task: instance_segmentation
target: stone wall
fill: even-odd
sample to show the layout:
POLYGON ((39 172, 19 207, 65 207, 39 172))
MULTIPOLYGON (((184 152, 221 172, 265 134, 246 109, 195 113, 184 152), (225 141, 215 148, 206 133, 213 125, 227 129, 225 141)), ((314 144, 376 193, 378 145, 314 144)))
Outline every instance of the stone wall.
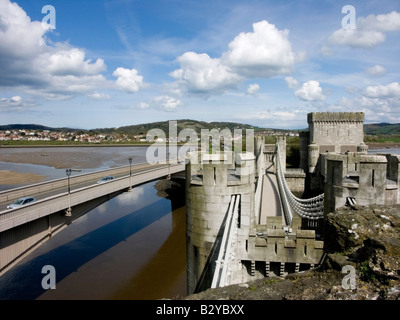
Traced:
POLYGON ((273 274, 282 276, 290 272, 295 272, 301 269, 308 269, 319 263, 323 254, 323 241, 316 240, 315 230, 301 230, 301 217, 294 217, 292 226, 286 229, 282 228, 282 217, 267 217, 267 225, 259 226, 251 231, 248 240, 248 253, 240 258, 255 263, 256 261, 264 263, 264 277, 273 274), (271 265, 279 266, 279 270, 272 270, 271 265), (293 270, 289 270, 291 266, 293 270))
POLYGON ((302 169, 286 169, 285 175, 285 179, 288 186, 291 192, 298 197, 300 197, 303 195, 305 188, 305 181, 306 175, 302 169))
POLYGON ((308 114, 309 134, 310 132, 309 143, 314 143, 318 145, 320 153, 331 152, 335 152, 337 153, 350 151, 354 152, 357 151, 357 147, 364 139, 363 125, 365 116, 363 112, 338 112, 340 113, 329 112, 323 113, 315 112, 308 114))
POLYGON ((329 154, 325 156, 326 164, 325 189, 325 213, 333 212, 334 210, 347 204, 356 204, 365 206, 372 204, 399 204, 399 162, 400 156, 388 155, 367 155, 359 153, 348 153, 346 154, 329 154))

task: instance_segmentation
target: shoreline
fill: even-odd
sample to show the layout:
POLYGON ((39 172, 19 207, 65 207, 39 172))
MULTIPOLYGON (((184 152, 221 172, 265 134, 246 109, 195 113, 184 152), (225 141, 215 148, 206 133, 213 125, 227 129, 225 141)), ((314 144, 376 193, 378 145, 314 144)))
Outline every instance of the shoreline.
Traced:
POLYGON ((144 143, 140 144, 75 144, 77 145, 71 144, 53 144, 55 145, 47 144, 25 144, 17 145, 19 144, 4 145, 0 144, 0 148, 65 148, 72 147, 70 148, 81 147, 147 147, 152 145, 152 143, 144 143))
POLYGON ((373 142, 369 143, 366 143, 369 149, 385 149, 396 148, 400 148, 400 143, 380 143, 373 142))

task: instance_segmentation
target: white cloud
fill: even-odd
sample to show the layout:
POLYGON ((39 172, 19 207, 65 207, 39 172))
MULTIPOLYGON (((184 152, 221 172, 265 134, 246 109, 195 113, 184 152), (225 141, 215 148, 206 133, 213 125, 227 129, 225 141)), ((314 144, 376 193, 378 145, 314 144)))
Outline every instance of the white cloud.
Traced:
POLYGON ((249 84, 246 94, 247 92, 247 95, 249 95, 253 96, 257 94, 260 88, 261 87, 257 84, 249 84))
POLYGON ((385 85, 373 86, 369 86, 365 89, 364 94, 366 96, 372 98, 392 97, 396 97, 400 98, 400 85, 398 82, 394 82, 384 86, 385 85))
POLYGON ((0 3, 0 58, 10 57, 22 59, 29 59, 32 55, 36 56, 44 51, 44 41, 43 36, 49 30, 42 27, 42 23, 37 21, 32 22, 30 18, 26 14, 24 10, 18 6, 18 4, 2 0, 0 3))
POLYGON ((181 101, 180 100, 170 96, 158 96, 153 99, 152 104, 155 107, 159 109, 161 109, 168 112, 175 111, 177 107, 181 105, 181 101))
POLYGON ((295 89, 299 87, 299 82, 295 79, 292 77, 286 77, 285 79, 286 85, 287 83, 288 88, 293 89, 295 89))
POLYGON ((300 99, 306 101, 322 101, 326 99, 326 97, 323 93, 322 89, 319 82, 314 80, 307 81, 300 86, 300 84, 295 78, 291 77, 285 77, 285 81, 289 89, 295 90, 294 95, 300 99))
POLYGON ((141 102, 138 106, 137 108, 140 109, 148 109, 150 107, 149 103, 141 102))
POLYGON ((329 56, 333 55, 333 53, 332 49, 328 46, 324 46, 322 47, 320 52, 322 56, 329 56))
POLYGON ((394 82, 387 85, 368 86, 361 90, 360 90, 358 95, 351 99, 343 97, 336 105, 330 107, 342 111, 362 111, 366 113, 366 118, 370 122, 390 122, 395 123, 400 122, 400 114, 398 110, 400 110, 400 85, 398 82, 394 82))
POLYGON ((224 62, 232 68, 239 74, 250 78, 259 77, 269 77, 289 73, 294 70, 295 57, 288 39, 289 30, 280 31, 273 25, 264 20, 253 24, 253 32, 245 33, 240 33, 229 45, 229 51, 224 54, 222 58, 224 62))
POLYGON ((253 32, 245 33, 241 33, 237 36, 229 43, 228 50, 219 58, 212 58, 207 54, 203 53, 187 52, 180 56, 177 60, 180 64, 180 68, 169 74, 177 81, 182 91, 191 93, 210 94, 220 94, 235 88, 244 80, 259 77, 266 78, 278 75, 290 73, 293 69, 296 61, 296 54, 291 50, 291 45, 288 39, 288 30, 280 31, 273 25, 264 20, 253 24, 253 32))
POLYGON ((0 98, 0 111, 5 112, 20 112, 28 108, 35 107, 33 106, 35 105, 30 102, 26 101, 20 96, 14 96, 10 98, 0 98))
POLYGON ((339 45, 348 46, 356 48, 371 48, 380 44, 386 40, 385 32, 396 31, 400 30, 400 14, 394 11, 388 14, 374 15, 370 15, 366 17, 361 17, 357 19, 356 29, 344 29, 342 28, 335 31, 329 38, 328 42, 333 45, 339 45))
POLYGON ((50 47, 46 42, 46 33, 50 32, 50 28, 46 28, 40 21, 32 21, 18 4, 3 0, 0 3, 0 71, 0 84, 4 87, 17 88, 25 93, 51 100, 68 99, 78 94, 87 94, 96 88, 108 86, 106 79, 100 73, 106 69, 103 59, 98 59, 94 62, 86 58, 84 50, 72 47, 64 43, 56 43, 50 47))
POLYGON ((395 31, 400 30, 400 13, 394 11, 390 12, 392 13, 386 14, 374 15, 370 15, 366 17, 362 17, 358 19, 358 28, 361 28, 363 30, 376 30, 384 32, 391 31, 395 31))
POLYGON ((132 93, 139 91, 139 89, 143 87, 144 85, 142 76, 137 73, 139 72, 135 69, 128 69, 121 67, 119 67, 113 72, 113 76, 117 77, 116 83, 116 87, 120 90, 132 93))
POLYGON ((295 91, 295 96, 296 96, 302 100, 309 101, 321 101, 326 99, 326 96, 322 93, 322 89, 318 81, 317 81, 312 80, 307 82, 303 83, 302 87, 299 89, 295 91))
POLYGON ((52 75, 74 75, 78 76, 83 75, 95 75, 105 70, 106 68, 103 59, 97 59, 95 63, 91 63, 91 60, 85 60, 85 53, 83 50, 75 48, 69 48, 65 49, 60 49, 53 53, 49 53, 43 54, 40 58, 43 62, 43 70, 52 75))
POLYGON ((372 76, 380 76, 386 73, 386 69, 382 66, 380 65, 376 65, 372 67, 365 70, 366 73, 372 76))
POLYGON ((182 101, 181 100, 171 96, 165 95, 160 95, 162 96, 157 96, 151 99, 147 102, 142 102, 137 105, 136 109, 146 110, 147 109, 152 109, 170 112, 176 111, 177 108, 182 105, 182 101))
POLYGON ((187 52, 178 58, 181 68, 172 72, 171 76, 176 79, 184 90, 193 93, 221 93, 229 89, 235 88, 242 79, 241 77, 230 71, 229 67, 221 63, 221 59, 214 59, 205 54, 199 54, 192 52, 187 52))
POLYGON ((329 39, 329 42, 334 45, 340 45, 353 47, 370 48, 375 46, 385 41, 386 37, 382 32, 378 31, 374 31, 354 29, 339 29, 334 32, 329 39))
MULTIPOLYGON (((51 29, 43 26, 42 22, 31 20, 20 6, 7 0, 0 0, 0 71, 0 85, 3 87, 17 89, 24 93, 48 100, 61 100, 70 99, 78 95, 86 95, 95 99, 106 99, 110 97, 95 92, 104 88, 110 88, 114 85, 104 77, 101 73, 107 69, 103 59, 99 58, 93 61, 86 56, 85 50, 71 46, 67 43, 56 42, 48 45, 46 35, 51 29)), ((135 69, 118 68, 113 72, 117 78, 114 88, 130 92, 135 92, 144 87, 143 77, 137 74, 135 69)))
POLYGON ((244 122, 249 121, 256 123, 261 126, 275 128, 300 128, 304 125, 304 121, 307 117, 307 112, 304 110, 288 110, 288 107, 282 108, 277 107, 272 110, 268 110, 248 112, 245 114, 240 114, 236 116, 237 119, 244 122))
POLYGON ((91 98, 97 100, 106 100, 110 99, 110 95, 107 94, 102 92, 94 92, 94 93, 87 95, 91 98))

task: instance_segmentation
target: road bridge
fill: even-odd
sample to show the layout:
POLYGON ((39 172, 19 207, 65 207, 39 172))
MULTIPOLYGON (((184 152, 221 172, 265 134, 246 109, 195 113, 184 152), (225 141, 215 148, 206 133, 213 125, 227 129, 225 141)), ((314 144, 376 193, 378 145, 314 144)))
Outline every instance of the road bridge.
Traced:
POLYGON ((3 209, 0 213, 0 273, 4 272, 25 255, 77 218, 103 202, 118 194, 129 190, 135 186, 169 176, 184 171, 184 164, 180 163, 170 164, 145 164, 119 167, 90 173, 73 176, 0 192, 0 204, 3 209), (35 197, 37 201, 19 208, 8 210, 5 206, 17 198, 30 195, 35 197), (109 175, 115 176, 113 180, 98 185, 97 181, 101 178, 109 175))

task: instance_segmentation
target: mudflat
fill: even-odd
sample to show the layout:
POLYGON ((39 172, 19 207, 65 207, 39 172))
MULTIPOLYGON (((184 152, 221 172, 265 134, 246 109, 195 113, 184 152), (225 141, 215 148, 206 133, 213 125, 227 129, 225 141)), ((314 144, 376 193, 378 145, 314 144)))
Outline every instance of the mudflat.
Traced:
POLYGON ((7 162, 32 164, 50 166, 59 169, 74 167, 83 169, 96 167, 101 165, 103 161, 112 160, 113 156, 112 154, 108 155, 102 154, 101 157, 95 153, 86 152, 86 150, 82 150, 82 152, 76 151, 69 151, 69 152, 53 150, 42 152, 2 152, 0 154, 0 161, 7 162))
MULTIPOLYGON (((134 154, 130 155, 132 149, 126 148, 113 149, 115 152, 107 148, 95 148, 91 147, 73 148, 45 148, 0 148, 0 162, 20 163, 49 166, 58 169, 74 168, 77 169, 85 169, 98 168, 105 164, 111 167, 129 165, 128 157, 134 158, 134 163, 139 161, 134 154)), ((8 185, 30 183, 35 183, 44 181, 46 177, 33 173, 21 173, 2 169, 0 164, 0 185, 8 185)))
POLYGON ((27 183, 37 183, 43 181, 46 177, 44 176, 32 173, 22 173, 10 171, 2 170, 0 170, 0 184, 9 185, 15 185, 27 183))

